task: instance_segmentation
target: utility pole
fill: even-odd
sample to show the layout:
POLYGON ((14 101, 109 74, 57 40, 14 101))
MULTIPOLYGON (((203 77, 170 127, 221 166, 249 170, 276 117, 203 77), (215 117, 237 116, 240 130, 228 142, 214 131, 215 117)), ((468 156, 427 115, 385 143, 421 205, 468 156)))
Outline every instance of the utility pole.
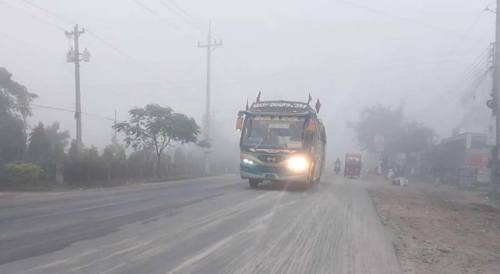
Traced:
POLYGON ((114 118, 104 117, 106 119, 113 122, 113 126, 114 132, 113 139, 116 138, 117 134, 116 126, 117 124, 117 111, 115 108, 114 113, 114 118))
POLYGON ((497 179, 498 179, 498 155, 498 135, 497 125, 498 121, 498 94, 496 91, 496 79, 495 75, 497 70, 495 65, 496 61, 496 43, 492 43, 490 49, 490 71, 492 71, 493 82, 493 87, 491 91, 491 95, 492 99, 487 102, 487 106, 492 109, 492 117, 489 126, 489 130, 488 134, 496 137, 491 138, 488 144, 492 146, 491 149, 489 168, 490 168, 490 183, 489 191, 494 193, 497 179))
MULTIPOLYGON (((211 121, 211 117, 210 108, 211 108, 210 101, 210 84, 211 62, 211 54, 218 46, 222 46, 222 39, 218 43, 217 40, 211 41, 211 25, 209 20, 209 24, 206 45, 202 45, 198 41, 198 47, 207 49, 207 71, 206 94, 206 100, 204 126, 204 132, 206 140, 210 142, 211 121)), ((210 173, 210 159, 209 155, 210 151, 205 149, 205 169, 206 173, 210 173)))
POLYGON ((114 115, 114 132, 115 136, 117 132, 116 128, 117 120, 117 111, 115 108, 114 115))
POLYGON ((83 28, 80 32, 78 26, 79 25, 75 25, 74 30, 70 32, 64 32, 69 39, 73 38, 74 42, 74 47, 69 50, 66 56, 68 63, 75 63, 75 91, 76 109, 75 113, 76 125, 76 139, 78 150, 79 150, 83 147, 82 132, 82 126, 81 103, 80 80, 80 61, 89 62, 90 57, 90 53, 86 50, 82 53, 80 53, 79 48, 79 36, 86 32, 83 28))
MULTIPOLYGON (((500 118, 499 120, 500 108, 500 14, 497 10, 496 15, 496 30, 494 50, 494 67, 493 76, 492 107, 492 114, 494 118, 496 127, 496 143, 492 150, 491 161, 492 159, 490 182, 490 194, 497 195, 498 184, 499 178, 499 164, 500 126, 500 118)), ((497 0, 497 8, 500 7, 500 0, 497 0)))

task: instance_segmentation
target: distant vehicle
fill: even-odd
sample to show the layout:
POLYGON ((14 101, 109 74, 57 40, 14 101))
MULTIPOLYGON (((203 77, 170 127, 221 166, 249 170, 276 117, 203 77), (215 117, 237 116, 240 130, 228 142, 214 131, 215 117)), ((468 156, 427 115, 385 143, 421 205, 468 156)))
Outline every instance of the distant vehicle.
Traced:
POLYGON ((334 170, 337 175, 339 174, 340 170, 341 169, 340 164, 335 164, 335 166, 334 170))
POLYGON ((325 128, 321 120, 316 117, 320 107, 319 99, 314 110, 308 103, 291 101, 261 101, 259 99, 244 111, 239 111, 236 128, 241 131, 240 144, 240 174, 242 179, 248 179, 251 188, 255 188, 265 180, 274 181, 293 181, 302 182, 307 186, 312 183, 320 181, 325 166, 326 135, 325 128))
POLYGON ((361 162, 362 154, 358 153, 348 153, 346 154, 344 171, 344 177, 350 177, 348 178, 358 177, 359 179, 361 172, 361 162))

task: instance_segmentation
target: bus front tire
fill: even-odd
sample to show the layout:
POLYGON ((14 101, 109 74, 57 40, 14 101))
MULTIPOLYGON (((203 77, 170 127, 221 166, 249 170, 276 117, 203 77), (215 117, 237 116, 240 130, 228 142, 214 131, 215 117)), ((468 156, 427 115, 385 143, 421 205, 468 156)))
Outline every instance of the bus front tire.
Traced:
POLYGON ((249 179, 249 184, 251 188, 257 188, 259 183, 259 180, 253 179, 249 179))

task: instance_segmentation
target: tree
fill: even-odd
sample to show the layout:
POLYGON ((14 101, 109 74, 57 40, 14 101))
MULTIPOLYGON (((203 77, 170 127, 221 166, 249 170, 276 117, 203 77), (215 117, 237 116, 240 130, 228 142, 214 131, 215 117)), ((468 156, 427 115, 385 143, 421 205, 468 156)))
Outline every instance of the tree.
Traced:
POLYGON ((10 116, 0 117, 0 162, 6 163, 13 161, 17 159, 21 159, 25 153, 26 149, 26 137, 24 133, 24 125, 23 121, 17 118, 10 116))
POLYGON ((9 162, 23 157, 26 151, 26 142, 25 121, 27 117, 32 116, 30 105, 31 102, 38 97, 36 94, 29 93, 26 87, 12 80, 12 74, 8 72, 5 68, 0 67, 0 161, 5 162, 9 162))
POLYGON ((172 141, 184 143, 195 143, 200 130, 194 119, 187 116, 181 113, 176 113, 169 107, 162 107, 156 104, 149 104, 142 108, 135 108, 129 111, 131 117, 129 121, 116 124, 114 127, 117 131, 125 133, 126 137, 124 140, 127 146, 131 146, 135 149, 141 149, 153 147, 157 157, 157 176, 161 179, 160 166, 162 153, 166 147, 170 145, 172 141))
POLYGON ((68 130, 60 131, 60 122, 54 122, 51 126, 45 127, 45 131, 47 136, 50 141, 51 145, 52 155, 55 159, 59 159, 64 156, 65 150, 69 143, 71 137, 68 130))
POLYGON ((99 168, 102 166, 102 162, 97 147, 96 147, 92 145, 90 148, 84 148, 82 151, 80 160, 79 164, 83 166, 84 172, 87 178, 87 181, 89 184, 91 179, 97 179, 100 170, 99 168), (90 176, 94 174, 93 178, 90 176))
POLYGON ((186 170, 186 166, 187 162, 186 155, 183 150, 181 146, 180 146, 175 149, 173 157, 173 162, 175 167, 175 171, 184 174, 186 170))
POLYGON ((434 130, 431 128, 423 124, 416 121, 406 121, 402 127, 397 145, 399 146, 398 149, 401 152, 408 153, 421 151, 427 148, 435 135, 434 130))
POLYGON ((26 87, 22 85, 17 82, 12 80, 12 74, 8 72, 4 67, 0 67, 0 115, 8 113, 8 114, 15 115, 24 119, 28 117, 33 115, 31 110, 30 105, 34 99, 38 98, 38 95, 28 92, 26 87))
POLYGON ((40 165, 44 170, 45 178, 55 179, 58 183, 62 184, 64 180, 62 174, 63 163, 65 156, 65 149, 69 143, 70 136, 68 130, 59 132, 60 126, 58 122, 54 122, 51 126, 45 127, 43 123, 39 122, 39 124, 35 126, 29 136, 29 140, 27 152, 28 159, 40 165))
POLYGON ((152 165, 151 164, 151 155, 152 154, 147 151, 143 150, 136 150, 130 154, 127 160, 127 165, 129 169, 129 172, 132 171, 132 173, 138 175, 141 180, 144 178, 145 174, 145 170, 150 170, 152 165))
POLYGON ((435 135, 433 129, 425 125, 418 122, 409 120, 404 117, 403 108, 393 109, 389 106, 375 105, 363 109, 360 114, 360 119, 357 123, 348 122, 347 126, 353 129, 358 146, 364 151, 372 153, 376 151, 374 139, 376 135, 380 135, 384 136, 384 151, 390 154, 401 152, 407 153, 420 151, 428 145, 431 138, 435 135))
POLYGON ((104 148, 102 156, 104 162, 105 162, 107 169, 107 178, 108 182, 110 181, 111 177, 111 170, 113 166, 119 166, 123 167, 125 164, 127 159, 125 151, 125 148, 120 144, 118 142, 116 134, 114 134, 112 138, 112 143, 104 148))
POLYGON ((39 122, 37 126, 34 127, 32 131, 29 135, 29 142, 27 152, 29 159, 40 165, 45 163, 51 159, 52 159, 52 146, 51 142, 48 137, 43 123, 39 122))

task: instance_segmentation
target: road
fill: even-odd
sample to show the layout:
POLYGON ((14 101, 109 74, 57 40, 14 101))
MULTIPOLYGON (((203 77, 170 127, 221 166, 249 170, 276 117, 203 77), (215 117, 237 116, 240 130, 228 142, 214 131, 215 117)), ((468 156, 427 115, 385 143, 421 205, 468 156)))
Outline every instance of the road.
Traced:
POLYGON ((234 175, 78 192, 16 197, 0 197, 0 273, 10 274, 115 273, 135 274, 204 273, 294 273, 383 274, 402 273, 392 245, 393 238, 382 224, 370 198, 360 181, 331 176, 305 191, 296 186, 265 184, 259 189, 249 189, 248 184, 234 175))

